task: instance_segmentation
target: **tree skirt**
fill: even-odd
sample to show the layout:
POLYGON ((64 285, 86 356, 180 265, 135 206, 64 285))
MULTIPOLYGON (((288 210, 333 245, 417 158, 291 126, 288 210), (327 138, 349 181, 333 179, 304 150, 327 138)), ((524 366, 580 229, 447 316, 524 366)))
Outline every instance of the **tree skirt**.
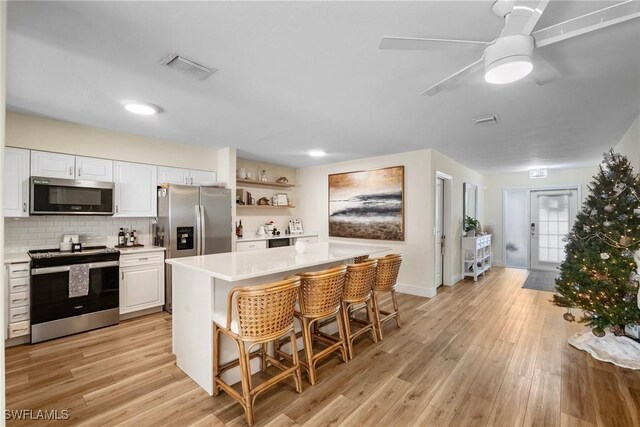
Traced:
POLYGON ((589 330, 585 332, 576 334, 569 338, 569 344, 581 350, 588 352, 596 359, 605 362, 609 362, 621 367, 637 370, 640 370, 640 344, 629 338, 623 336, 619 337, 609 332, 602 338, 597 337, 589 330))

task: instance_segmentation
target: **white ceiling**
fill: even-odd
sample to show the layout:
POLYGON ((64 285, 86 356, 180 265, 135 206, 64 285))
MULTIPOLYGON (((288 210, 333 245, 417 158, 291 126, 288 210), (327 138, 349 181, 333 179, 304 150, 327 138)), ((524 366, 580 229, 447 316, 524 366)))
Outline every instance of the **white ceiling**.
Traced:
MULTIPOLYGON (((485 83, 481 74, 464 81, 458 88, 428 98, 417 94, 482 55, 477 46, 446 46, 429 51, 379 51, 380 36, 409 36, 493 40, 504 24, 490 12, 491 1, 397 2, 9 2, 8 47, 8 107, 13 110, 103 128, 211 147, 236 146, 244 157, 297 167, 427 148, 433 148, 483 173, 496 173, 523 170, 536 166, 571 167, 595 164, 605 149, 616 144, 640 111, 640 23, 634 20, 538 49, 565 77, 542 87, 527 79, 510 85, 496 86, 485 83), (203 82, 157 64, 173 50, 220 70, 203 82), (163 107, 164 113, 154 117, 138 117, 124 111, 119 102, 124 99, 142 99, 163 107), (475 127, 471 118, 497 113, 502 121, 496 126, 475 127), (304 154, 310 148, 323 148, 330 154, 319 161, 304 154)), ((552 1, 536 28, 542 28, 613 3, 552 1)))

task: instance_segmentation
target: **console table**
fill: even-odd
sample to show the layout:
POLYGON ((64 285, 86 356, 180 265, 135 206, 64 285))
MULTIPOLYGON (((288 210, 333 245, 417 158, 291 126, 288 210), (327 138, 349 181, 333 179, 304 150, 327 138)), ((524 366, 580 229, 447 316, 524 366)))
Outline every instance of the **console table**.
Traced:
POLYGON ((491 269, 492 262, 491 239, 492 235, 480 235, 482 236, 468 237, 462 237, 462 269, 463 277, 473 277, 476 282, 478 277, 478 276, 485 273, 487 270, 491 269))

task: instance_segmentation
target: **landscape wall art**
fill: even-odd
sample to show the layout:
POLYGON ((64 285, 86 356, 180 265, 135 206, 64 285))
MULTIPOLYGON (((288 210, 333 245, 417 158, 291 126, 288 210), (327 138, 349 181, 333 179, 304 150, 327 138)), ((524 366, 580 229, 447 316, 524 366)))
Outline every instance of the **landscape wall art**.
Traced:
POLYGON ((404 241, 404 166, 397 166, 382 169, 335 174, 329 175, 329 237, 339 237, 399 241, 404 241))

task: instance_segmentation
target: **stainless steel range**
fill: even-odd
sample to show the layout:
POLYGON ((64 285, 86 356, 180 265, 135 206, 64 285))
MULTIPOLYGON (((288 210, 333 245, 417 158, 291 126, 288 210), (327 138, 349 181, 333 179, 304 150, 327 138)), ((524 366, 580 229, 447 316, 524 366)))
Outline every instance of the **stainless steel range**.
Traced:
POLYGON ((119 250, 104 246, 86 247, 80 252, 62 252, 57 249, 28 251, 31 258, 31 342, 34 343, 119 323, 119 250))

